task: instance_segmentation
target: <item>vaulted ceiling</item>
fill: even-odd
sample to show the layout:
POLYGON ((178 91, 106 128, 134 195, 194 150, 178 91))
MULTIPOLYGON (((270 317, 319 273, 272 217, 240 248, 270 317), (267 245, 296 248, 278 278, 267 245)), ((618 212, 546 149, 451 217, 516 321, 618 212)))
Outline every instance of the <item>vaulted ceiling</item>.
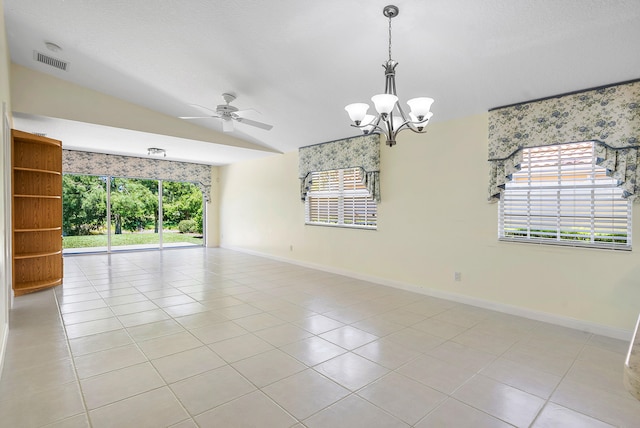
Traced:
MULTIPOLYGON (((28 111, 15 111, 16 127, 47 133, 69 148, 144 156, 149 146, 166 148, 167 158, 221 164, 355 135, 343 107, 350 102, 365 101, 385 88, 382 64, 387 58, 388 23, 381 10, 390 0, 272 0, 161 0, 111 0, 107 1, 65 0, 4 0, 5 24, 13 63, 97 91, 172 117, 201 115, 202 111, 191 104, 212 108, 223 103, 221 93, 230 92, 238 96, 232 105, 249 110, 244 117, 274 125, 270 132, 238 123, 231 135, 265 150, 236 149, 215 141, 223 130, 218 119, 199 119, 194 122, 212 134, 208 141, 182 139, 154 134, 137 134, 53 117, 40 117, 28 111), (66 72, 34 60, 34 50, 69 63, 66 72), (59 45, 60 51, 47 50, 46 41, 59 45)), ((401 13, 393 21, 393 59, 399 62, 396 75, 400 102, 419 95, 435 97, 433 123, 485 112, 492 107, 639 78, 640 0, 394 0, 401 13)))

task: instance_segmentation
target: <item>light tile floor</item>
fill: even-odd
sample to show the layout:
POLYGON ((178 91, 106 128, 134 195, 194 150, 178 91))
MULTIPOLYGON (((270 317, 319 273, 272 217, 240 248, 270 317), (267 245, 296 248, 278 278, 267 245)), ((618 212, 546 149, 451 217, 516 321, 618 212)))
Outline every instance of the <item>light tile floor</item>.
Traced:
POLYGON ((364 427, 636 427, 640 426, 640 402, 625 391, 622 382, 625 342, 361 281, 346 277, 222 249, 195 248, 169 251, 66 257, 64 286, 16 298, 0 390, 0 426, 5 427, 268 427, 351 428, 364 427))

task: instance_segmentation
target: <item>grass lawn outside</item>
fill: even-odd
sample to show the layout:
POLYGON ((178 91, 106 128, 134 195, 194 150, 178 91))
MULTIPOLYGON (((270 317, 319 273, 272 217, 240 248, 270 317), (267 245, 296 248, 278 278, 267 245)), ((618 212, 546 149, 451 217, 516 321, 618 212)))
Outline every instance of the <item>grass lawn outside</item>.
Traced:
MULTIPOLYGON (((159 243, 159 236, 155 233, 127 233, 120 234, 111 234, 111 246, 141 245, 159 243)), ((63 249, 78 248, 103 247, 107 245, 107 235, 88 235, 86 236, 67 236, 63 237, 63 249)), ((203 239, 201 235, 191 234, 184 234, 164 231, 163 236, 163 244, 186 242, 198 245, 203 245, 203 239)))

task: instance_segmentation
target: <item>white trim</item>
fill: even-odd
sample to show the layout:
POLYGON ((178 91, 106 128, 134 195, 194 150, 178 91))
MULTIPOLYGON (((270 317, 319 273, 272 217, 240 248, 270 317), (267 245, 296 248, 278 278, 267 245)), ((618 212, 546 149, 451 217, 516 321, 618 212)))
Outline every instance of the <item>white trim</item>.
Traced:
POLYGON ((640 315, 634 329, 634 330, 632 334, 632 340, 631 340, 625 361, 625 365, 629 368, 630 358, 634 348, 635 343, 639 343, 638 338, 639 340, 638 333, 640 326, 640 315))
POLYGON ((632 331, 608 326, 592 322, 505 304, 487 300, 420 286, 413 284, 387 279, 323 265, 281 257, 233 246, 221 245, 219 248, 223 248, 305 267, 324 271, 399 289, 470 305, 499 312, 565 327, 622 340, 629 341, 632 336, 632 331))
MULTIPOLYGON (((156 213, 157 218, 156 219, 158 226, 159 247, 162 251, 163 247, 163 180, 158 178, 158 209, 156 213)), ((203 242, 205 241, 203 238, 203 242)))
POLYGON ((5 235, 4 242, 0 244, 5 246, 4 258, 4 278, 6 290, 4 289, 6 301, 4 319, 0 321, 9 326, 9 311, 13 306, 13 279, 12 272, 13 268, 12 253, 12 188, 12 145, 11 124, 7 107, 6 102, 2 102, 2 109, 3 142, 4 152, 0 157, 3 161, 4 179, 4 189, 0 189, 3 195, 5 215, 4 224, 5 235))
POLYGON ((4 333, 0 339, 0 379, 2 376, 3 370, 5 357, 7 346, 9 331, 9 327, 8 323, 3 322, 4 326, 3 330, 1 330, 5 332, 4 333))
POLYGON ((4 239, 0 243, 4 248, 3 257, 4 271, 0 273, 0 293, 3 293, 4 307, 0 309, 0 333, 2 337, 0 337, 0 378, 2 374, 7 346, 9 331, 9 313, 13 305, 12 278, 12 227, 11 222, 12 216, 11 179, 12 181, 11 148, 11 130, 9 114, 6 102, 3 101, 1 122, 3 140, 0 145, 1 152, 0 159, 3 162, 2 169, 3 178, 4 188, 0 189, 0 195, 3 199, 4 211, 4 239))

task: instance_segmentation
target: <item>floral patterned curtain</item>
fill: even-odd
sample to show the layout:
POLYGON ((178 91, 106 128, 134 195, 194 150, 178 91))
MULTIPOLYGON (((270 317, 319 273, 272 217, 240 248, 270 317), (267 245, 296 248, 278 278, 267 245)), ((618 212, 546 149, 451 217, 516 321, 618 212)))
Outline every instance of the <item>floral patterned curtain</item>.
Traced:
POLYGON ((98 175, 133 178, 166 180, 192 182, 196 184, 202 192, 206 202, 210 202, 211 182, 211 166, 207 165, 154 159, 150 159, 98 153, 67 150, 63 150, 63 173, 98 175))
POLYGON ((640 146, 640 80, 577 93, 495 109, 489 112, 489 153, 490 171, 489 200, 494 201, 498 200, 506 182, 520 167, 523 148, 594 140, 597 164, 606 168, 608 175, 617 179, 625 197, 634 200, 640 200, 640 190, 636 188, 640 183, 640 162, 638 150, 640 146))
POLYGON ((369 191, 376 201, 380 202, 380 186, 379 182, 380 160, 380 136, 376 134, 370 134, 299 148, 299 177, 301 181, 301 198, 303 202, 311 185, 311 173, 330 170, 360 167, 363 172, 364 183, 369 191))

